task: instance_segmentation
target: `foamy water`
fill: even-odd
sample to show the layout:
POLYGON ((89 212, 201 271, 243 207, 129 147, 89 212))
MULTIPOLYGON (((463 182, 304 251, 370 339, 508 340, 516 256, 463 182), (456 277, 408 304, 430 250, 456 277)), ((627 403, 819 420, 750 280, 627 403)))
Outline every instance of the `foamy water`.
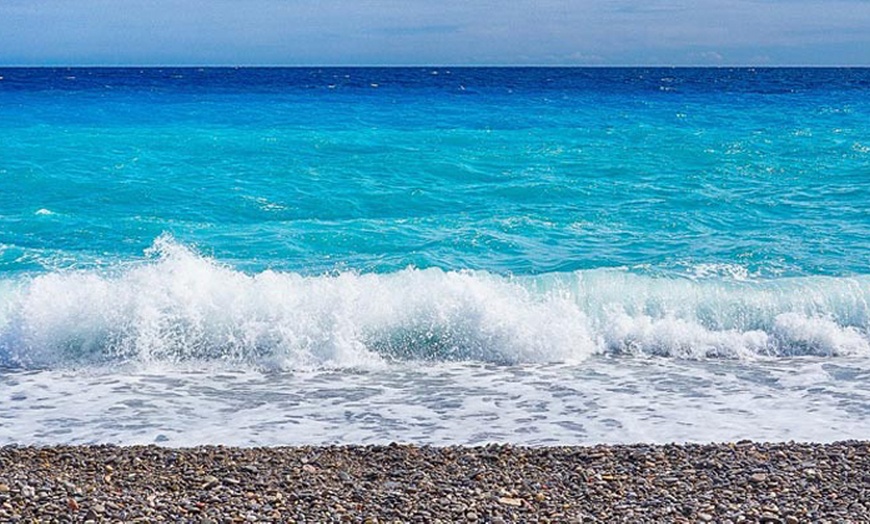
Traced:
POLYGON ((0 312, 0 359, 9 366, 25 368, 72 367, 109 362, 119 364, 181 363, 192 360, 231 362, 243 367, 288 370, 328 368, 370 368, 394 361, 466 361, 503 364, 582 362, 592 355, 613 354, 654 355, 685 359, 716 358, 749 359, 767 356, 870 356, 870 280, 866 277, 802 277, 756 281, 654 277, 617 269, 519 277, 499 276, 484 272, 407 269, 388 274, 341 273, 314 277, 273 271, 250 274, 228 268, 164 237, 150 250, 154 261, 113 269, 56 272, 4 282, 0 312))
POLYGON ((453 363, 399 364, 375 371, 335 370, 267 373, 199 367, 195 372, 157 367, 135 370, 49 371, 3 374, 0 381, 0 443, 154 443, 179 447, 207 443, 248 446, 273 445, 410 442, 435 445, 507 442, 535 445, 652 442, 698 442, 752 440, 830 441, 865 438, 870 430, 870 392, 867 358, 831 361, 815 358, 756 362, 714 361, 687 363, 658 358, 595 358, 578 365, 541 365, 507 366, 453 363))
POLYGON ((619 269, 508 278, 487 273, 408 269, 388 274, 348 273, 314 276, 269 271, 250 275, 230 268, 163 237, 151 251, 152 261, 111 269, 57 272, 4 282, 0 326, 0 354, 7 367, 0 378, 0 443, 155 443, 183 446, 210 443, 261 445, 407 441, 434 444, 469 444, 496 441, 541 445, 604 442, 754 440, 833 440, 864 437, 870 429, 870 394, 867 307, 870 284, 865 278, 810 277, 761 281, 651 277, 619 269))

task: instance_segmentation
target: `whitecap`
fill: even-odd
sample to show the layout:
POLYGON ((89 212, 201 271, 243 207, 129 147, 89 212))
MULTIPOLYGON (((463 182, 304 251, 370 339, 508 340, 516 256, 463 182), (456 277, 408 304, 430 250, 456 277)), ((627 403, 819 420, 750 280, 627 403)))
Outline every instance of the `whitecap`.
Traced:
POLYGON ((870 355, 870 277, 812 277, 763 280, 701 279, 644 276, 625 269, 595 270, 516 277, 483 272, 409 268, 386 274, 348 272, 317 276, 271 271, 248 274, 223 265, 166 236, 156 239, 144 263, 100 270, 56 271, 2 281, 0 288, 0 361, 20 366, 86 365, 96 362, 154 362, 221 361, 235 365, 287 369, 376 367, 392 361, 471 361, 495 363, 530 363, 579 362, 595 354, 628 353, 683 359, 727 358, 736 359, 806 355, 870 355))

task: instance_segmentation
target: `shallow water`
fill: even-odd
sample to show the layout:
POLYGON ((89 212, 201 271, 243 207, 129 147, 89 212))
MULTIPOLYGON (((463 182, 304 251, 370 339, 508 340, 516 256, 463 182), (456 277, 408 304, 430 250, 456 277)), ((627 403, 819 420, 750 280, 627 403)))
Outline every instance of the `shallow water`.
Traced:
POLYGON ((6 373, 0 381, 0 443, 157 443, 162 445, 187 446, 210 443, 242 446, 406 442, 437 445, 506 442, 535 445, 652 442, 704 442, 748 439, 778 441, 829 441, 866 438, 870 428, 870 373, 867 359, 836 359, 805 358, 756 362, 711 361, 686 363, 659 358, 609 358, 592 358, 576 366, 558 365, 501 366, 477 364, 444 363, 427 366, 395 365, 376 371, 244 372, 236 370, 91 370, 87 373, 55 371, 6 373))

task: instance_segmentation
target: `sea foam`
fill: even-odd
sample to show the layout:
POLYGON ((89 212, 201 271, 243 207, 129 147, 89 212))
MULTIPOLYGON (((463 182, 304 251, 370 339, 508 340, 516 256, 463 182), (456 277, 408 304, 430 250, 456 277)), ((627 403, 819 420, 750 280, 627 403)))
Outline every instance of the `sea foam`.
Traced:
POLYGON ((224 265, 166 237, 159 238, 143 263, 106 270, 60 271, 0 281, 0 361, 9 366, 45 368, 122 362, 143 364, 205 361, 281 369, 377 367, 391 361, 475 361, 492 363, 577 362, 596 354, 626 353, 681 358, 750 358, 807 355, 870 355, 870 277, 811 277, 752 280, 720 278, 698 279, 643 275, 626 270, 606 269, 527 276, 507 276, 484 272, 410 268, 386 274, 347 272, 317 276, 271 271, 248 274, 224 265))

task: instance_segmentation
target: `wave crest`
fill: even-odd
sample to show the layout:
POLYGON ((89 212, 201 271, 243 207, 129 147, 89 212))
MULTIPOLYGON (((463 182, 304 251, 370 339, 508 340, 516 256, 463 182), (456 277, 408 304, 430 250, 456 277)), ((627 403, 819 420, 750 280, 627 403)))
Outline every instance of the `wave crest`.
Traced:
POLYGON ((149 262, 111 272, 89 271, 56 272, 0 282, 0 362, 13 366, 44 367, 112 362, 179 362, 203 360, 289 369, 368 366, 392 360, 468 360, 503 363, 580 361, 595 353, 639 353, 684 358, 870 354, 868 331, 869 277, 814 277, 751 281, 720 279, 694 280, 645 276, 619 270, 594 270, 526 277, 506 277, 483 272, 408 269, 388 274, 345 273, 315 277, 269 271, 249 275, 219 264, 166 237, 156 240, 149 262))

